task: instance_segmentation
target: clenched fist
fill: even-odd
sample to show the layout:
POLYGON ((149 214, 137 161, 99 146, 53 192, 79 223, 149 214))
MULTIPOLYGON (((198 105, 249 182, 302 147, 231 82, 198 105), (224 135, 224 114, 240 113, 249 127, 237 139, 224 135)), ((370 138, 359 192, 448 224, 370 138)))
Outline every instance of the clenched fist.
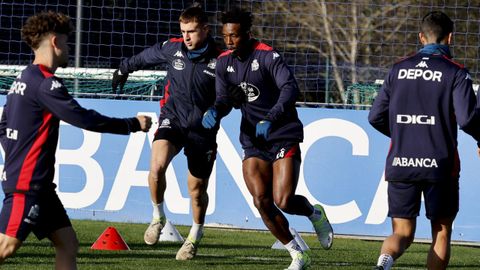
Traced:
POLYGON ((140 124, 141 130, 145 132, 147 132, 150 128, 152 124, 152 122, 151 117, 143 115, 140 115, 136 117, 138 120, 140 124))

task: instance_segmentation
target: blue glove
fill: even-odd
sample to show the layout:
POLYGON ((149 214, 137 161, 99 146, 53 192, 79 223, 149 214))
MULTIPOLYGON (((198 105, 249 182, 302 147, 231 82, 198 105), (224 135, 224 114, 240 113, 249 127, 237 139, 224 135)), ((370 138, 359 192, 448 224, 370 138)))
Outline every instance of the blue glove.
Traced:
POLYGON ((217 121, 216 116, 217 118, 217 112, 215 108, 210 108, 204 113, 203 117, 202 122, 203 127, 207 129, 211 129, 212 128, 216 125, 217 121))
POLYGON ((263 137, 263 139, 267 140, 271 127, 272 123, 270 121, 266 120, 261 120, 263 121, 258 122, 256 126, 256 137, 263 137))

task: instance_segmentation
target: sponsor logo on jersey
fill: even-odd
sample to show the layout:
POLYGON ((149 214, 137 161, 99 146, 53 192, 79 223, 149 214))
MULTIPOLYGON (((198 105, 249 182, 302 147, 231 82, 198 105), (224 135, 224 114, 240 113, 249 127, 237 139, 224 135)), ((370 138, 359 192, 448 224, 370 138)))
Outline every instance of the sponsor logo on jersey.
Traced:
POLYGON ((255 71, 259 69, 259 64, 257 59, 254 59, 252 62, 251 67, 251 71, 255 71))
POLYGON ((417 69, 400 69, 398 73, 398 79, 417 80, 415 79, 421 78, 427 81, 434 81, 441 82, 442 72, 438 71, 427 70, 417 69))
POLYGON ((213 72, 207 70, 203 70, 203 73, 207 74, 213 77, 217 77, 216 76, 213 72))
POLYGON ((397 167, 407 167, 434 168, 438 168, 438 165, 435 158, 416 158, 398 157, 394 157, 393 159, 392 166, 397 167))
POLYGON ((52 90, 57 89, 62 87, 62 84, 56 80, 52 80, 52 84, 50 90, 52 90))
POLYGON ((176 59, 172 61, 172 66, 177 70, 181 70, 185 69, 185 65, 184 61, 183 61, 180 59, 176 59))
POLYGON ((23 96, 27 85, 25 83, 18 81, 14 81, 10 88, 8 92, 8 95, 13 94, 18 94, 23 96))
POLYGON ((226 70, 228 71, 226 72, 234 73, 235 71, 233 67, 234 66, 228 66, 226 70))
POLYGON ((254 85, 246 82, 242 82, 241 84, 240 82, 240 86, 244 91, 246 93, 247 99, 248 102, 252 102, 259 98, 260 93, 259 88, 254 85))
POLYGON ((208 64, 207 67, 211 69, 215 69, 216 65, 216 59, 211 59, 208 64))
POLYGON ((428 68, 428 66, 426 62, 427 61, 422 61, 418 63, 415 67, 426 68, 428 68))
POLYGON ((184 57, 181 51, 176 51, 176 54, 175 52, 174 56, 182 58, 184 58, 184 57))
POLYGON ((6 137, 9 139, 13 140, 17 140, 18 138, 18 130, 13 129, 9 128, 6 128, 6 137))
POLYGON ((273 60, 274 60, 279 57, 281 56, 276 52, 273 52, 273 60))
POLYGON ((170 124, 170 120, 167 118, 163 120, 162 119, 161 125, 157 128, 171 128, 170 124))
POLYGON ((414 124, 425 125, 435 125, 435 118, 434 116, 422 115, 411 115, 401 114, 397 114, 396 122, 400 124, 411 124, 416 125, 414 124))

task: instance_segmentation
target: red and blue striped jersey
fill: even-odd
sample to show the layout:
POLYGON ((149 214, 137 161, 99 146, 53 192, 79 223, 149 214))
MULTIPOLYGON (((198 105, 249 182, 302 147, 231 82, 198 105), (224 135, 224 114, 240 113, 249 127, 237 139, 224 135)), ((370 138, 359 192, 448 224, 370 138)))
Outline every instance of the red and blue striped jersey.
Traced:
POLYGON ((88 110, 80 106, 77 102, 68 92, 61 79, 56 77, 43 65, 28 65, 14 81, 8 93, 0 124, 0 140, 5 153, 5 160, 2 186, 5 192, 36 192, 49 188, 54 188, 53 180, 54 174, 55 154, 58 142, 59 124, 61 120, 78 127, 92 131, 126 134, 140 130, 140 124, 136 118, 129 118, 121 119, 104 116, 93 110, 88 110))

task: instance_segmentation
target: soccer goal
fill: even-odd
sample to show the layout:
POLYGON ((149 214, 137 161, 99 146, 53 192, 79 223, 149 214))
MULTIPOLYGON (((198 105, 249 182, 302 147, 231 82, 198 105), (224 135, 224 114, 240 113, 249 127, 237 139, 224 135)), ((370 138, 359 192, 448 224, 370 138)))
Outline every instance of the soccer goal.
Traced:
MULTIPOLYGON (((73 95, 78 96, 96 98, 100 97, 103 98, 141 99, 157 99, 162 96, 163 82, 166 75, 166 71, 160 71, 144 70, 131 73, 125 86, 122 93, 118 92, 113 92, 112 87, 112 75, 115 69, 93 68, 58 68, 55 74, 58 77, 63 79, 66 86, 73 95)), ((0 91, 8 91, 13 81, 26 66, 17 65, 0 65, 0 91)))

